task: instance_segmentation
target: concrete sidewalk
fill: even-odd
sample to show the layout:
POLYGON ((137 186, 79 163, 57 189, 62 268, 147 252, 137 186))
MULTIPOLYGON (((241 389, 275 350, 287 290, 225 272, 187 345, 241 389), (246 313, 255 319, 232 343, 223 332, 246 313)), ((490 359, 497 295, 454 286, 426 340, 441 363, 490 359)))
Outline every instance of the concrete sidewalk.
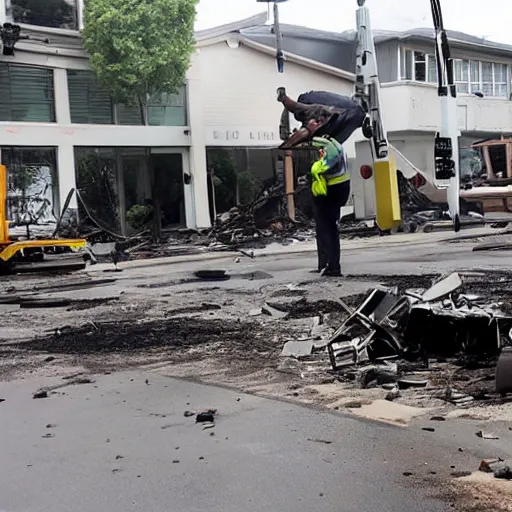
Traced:
MULTIPOLYGON (((432 245, 439 243, 466 239, 469 234, 475 237, 501 233, 500 231, 486 227, 484 228, 475 228, 463 230, 458 233, 442 231, 443 232, 405 234, 397 234, 388 236, 349 240, 342 240, 342 252, 355 251, 365 249, 374 249, 386 247, 432 245)), ((119 265, 120 269, 143 268, 165 265, 169 265, 193 262, 208 262, 236 258, 248 258, 241 253, 236 251, 218 251, 148 259, 135 260, 124 262, 119 265)), ((262 249, 246 250, 247 253, 253 252, 255 258, 266 258, 276 256, 306 254, 316 252, 316 242, 312 240, 307 242, 298 242, 285 245, 278 243, 273 243, 262 249)), ((88 267, 84 272, 95 271, 102 272, 112 268, 112 264, 106 263, 88 267)))

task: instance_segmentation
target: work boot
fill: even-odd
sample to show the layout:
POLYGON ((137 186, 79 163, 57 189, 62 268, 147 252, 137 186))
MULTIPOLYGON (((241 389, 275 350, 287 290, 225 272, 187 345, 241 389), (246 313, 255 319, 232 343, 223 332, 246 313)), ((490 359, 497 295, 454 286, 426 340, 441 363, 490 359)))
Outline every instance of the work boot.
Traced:
POLYGON ((331 269, 327 268, 323 271, 322 276, 327 277, 342 277, 341 270, 339 269, 331 269))
POLYGON ((321 274, 325 269, 325 267, 320 268, 319 266, 319 268, 308 271, 313 274, 321 274))

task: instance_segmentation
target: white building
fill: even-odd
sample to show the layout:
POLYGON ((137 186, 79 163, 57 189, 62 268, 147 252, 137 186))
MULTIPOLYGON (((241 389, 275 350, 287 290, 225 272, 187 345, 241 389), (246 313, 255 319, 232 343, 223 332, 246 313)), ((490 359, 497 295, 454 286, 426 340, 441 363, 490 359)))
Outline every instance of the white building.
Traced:
MULTIPOLYGON (((437 80, 434 53, 435 49, 432 29, 418 29, 401 33, 378 31, 374 32, 380 81, 381 85, 383 119, 391 144, 416 166, 433 179, 434 175, 433 145, 435 134, 440 128, 441 109, 437 91, 437 80)), ((471 160, 471 143, 486 138, 496 138, 512 134, 512 46, 497 43, 458 32, 449 31, 448 35, 455 64, 455 76, 458 94, 458 120, 461 133, 459 144, 461 148, 460 160, 463 174, 467 169, 466 162, 471 160)), ((283 25, 283 47, 287 50, 350 71, 355 69, 355 32, 331 33, 295 26, 283 25)), ((355 212, 358 217, 374 216, 375 212, 373 180, 362 180, 358 172, 352 172, 352 178, 355 212)), ((263 44, 272 45, 275 38, 269 27, 261 26, 245 30, 243 35, 263 44)), ((358 161, 372 162, 367 141, 356 143, 358 161)))
MULTIPOLYGON (((213 148, 243 148, 251 160, 269 167, 268 150, 280 144, 278 122, 282 106, 276 102, 276 88, 284 85, 293 96, 312 89, 331 90, 351 94, 354 78, 352 73, 296 55, 287 54, 285 75, 277 74, 274 49, 240 35, 240 29, 263 23, 265 18, 258 16, 240 23, 197 33, 197 48, 183 88, 177 95, 164 95, 150 100, 148 114, 150 126, 143 126, 138 109, 114 105, 109 94, 97 84, 80 41, 81 0, 29 0, 34 5, 21 11, 19 0, 0 0, 0 19, 17 22, 28 39, 17 42, 15 56, 0 56, 0 139, 1 161, 8 166, 10 185, 10 210, 13 217, 30 203, 29 210, 41 220, 57 217, 71 189, 78 188, 91 216, 104 226, 117 232, 130 233, 130 215, 134 213, 133 207, 150 201, 157 205, 164 228, 171 226, 206 227, 210 225, 207 167, 207 151, 213 148), (55 17, 54 3, 60 4, 60 19, 55 17), (255 149, 267 148, 267 155, 255 149)), ((74 197, 68 211, 76 211, 77 203, 74 197)))

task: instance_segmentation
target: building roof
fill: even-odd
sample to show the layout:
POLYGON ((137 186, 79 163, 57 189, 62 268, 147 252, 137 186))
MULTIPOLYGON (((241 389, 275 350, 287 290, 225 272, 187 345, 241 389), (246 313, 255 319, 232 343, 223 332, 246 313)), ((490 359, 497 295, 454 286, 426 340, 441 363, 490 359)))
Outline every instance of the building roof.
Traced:
MULTIPOLYGON (((454 31, 448 30, 447 33, 449 41, 462 45, 476 47, 483 50, 494 50, 504 52, 512 52, 512 45, 494 42, 484 38, 471 35, 458 31, 454 31)), ((401 40, 412 39, 433 41, 434 35, 434 30, 429 28, 417 28, 401 32, 377 30, 373 31, 376 43, 394 40, 401 40)))
POLYGON ((264 25, 268 20, 268 16, 267 12, 262 12, 251 17, 234 22, 195 32, 196 41, 200 42, 225 36, 229 34, 240 32, 251 27, 264 25))
MULTIPOLYGON (((309 28, 297 25, 284 24, 280 24, 281 31, 283 36, 307 38, 307 39, 328 41, 351 41, 355 39, 355 30, 353 34, 349 32, 332 32, 309 28)), ((263 37, 268 36, 275 37, 273 25, 261 25, 246 28, 241 31, 246 37, 263 37)))
MULTIPOLYGON (((276 53, 275 47, 251 39, 248 33, 249 29, 254 28, 258 28, 264 32, 266 31, 270 34, 271 25, 263 25, 267 20, 267 13, 261 13, 257 15, 240 21, 201 31, 196 32, 195 36, 197 44, 199 48, 211 45, 235 40, 241 45, 270 56, 275 57, 276 53)), ((345 79, 351 81, 355 81, 355 77, 354 73, 293 53, 284 51, 285 62, 290 62, 318 71, 345 79)), ((296 27, 292 25, 285 25, 285 27, 293 27, 293 29, 301 29, 304 27, 296 27)), ((316 32, 313 28, 311 32, 316 32)), ((326 32, 325 34, 334 34, 326 32)))
MULTIPOLYGON (((285 62, 289 62, 318 71, 351 81, 355 81, 355 74, 342 69, 319 62, 299 55, 284 51, 285 62)), ((242 35, 238 35, 238 39, 242 45, 252 49, 266 54, 273 57, 277 56, 275 48, 254 41, 242 35)))
MULTIPOLYGON (((354 41, 357 35, 356 30, 349 30, 337 33, 320 30, 294 25, 281 24, 282 33, 284 37, 299 37, 313 40, 336 41, 354 41)), ((504 52, 512 52, 512 45, 494 42, 484 38, 471 35, 458 31, 447 30, 448 40, 463 45, 504 52)), ((376 43, 384 42, 394 40, 401 40, 412 39, 433 41, 434 36, 434 32, 433 28, 417 28, 405 31, 373 30, 376 43)), ((262 25, 242 29, 242 33, 248 37, 257 37, 274 36, 273 25, 262 25)))

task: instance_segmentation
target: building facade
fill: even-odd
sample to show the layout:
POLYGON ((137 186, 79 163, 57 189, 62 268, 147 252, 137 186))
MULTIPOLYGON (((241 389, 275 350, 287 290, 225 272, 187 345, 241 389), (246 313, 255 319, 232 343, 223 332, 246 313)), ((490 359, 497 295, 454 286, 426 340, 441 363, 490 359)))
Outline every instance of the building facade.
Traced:
POLYGON ((267 17, 263 14, 238 23, 197 33, 197 47, 183 87, 178 93, 149 98, 146 126, 138 108, 114 104, 110 95, 96 81, 80 39, 83 5, 81 0, 0 0, 0 19, 21 25, 23 39, 17 42, 14 56, 0 55, 0 140, 1 162, 9 168, 9 216, 15 225, 27 210, 38 224, 53 224, 65 205, 70 216, 81 210, 99 226, 111 231, 127 235, 136 231, 144 206, 153 205, 162 228, 177 226, 208 227, 211 222, 212 191, 209 187, 208 162, 226 151, 234 152, 239 168, 262 177, 271 176, 274 167, 270 152, 280 144, 278 125, 282 107, 276 100, 276 88, 285 85, 293 96, 311 89, 351 91, 354 78, 349 72, 290 53, 286 55, 287 74, 277 74, 274 49, 241 36, 242 29, 264 23, 267 17), (73 189, 79 190, 80 196, 67 199, 73 189))
MULTIPOLYGON (((376 52, 380 81, 383 118, 390 143, 413 164, 431 178, 434 176, 433 145, 435 134, 440 129, 441 111, 437 90, 437 76, 433 30, 419 29, 401 33, 374 31, 376 52)), ((498 138, 512 134, 512 109, 511 84, 512 46, 500 44, 457 32, 448 32, 452 55, 455 60, 455 77, 458 94, 458 122, 461 133, 459 143, 461 150, 461 173, 469 172, 473 157, 471 146, 474 142, 486 138, 498 138)), ((283 45, 286 50, 303 54, 313 59, 348 70, 354 70, 355 44, 356 33, 352 31, 336 34, 285 25, 283 29, 283 45)), ((355 210, 358 217, 373 216, 375 212, 373 180, 362 180, 358 172, 353 172, 353 183, 355 210)), ((261 26, 245 30, 244 35, 262 43, 270 45, 275 37, 270 28, 261 26)), ((372 161, 368 146, 359 133, 356 146, 359 161, 372 161)))

